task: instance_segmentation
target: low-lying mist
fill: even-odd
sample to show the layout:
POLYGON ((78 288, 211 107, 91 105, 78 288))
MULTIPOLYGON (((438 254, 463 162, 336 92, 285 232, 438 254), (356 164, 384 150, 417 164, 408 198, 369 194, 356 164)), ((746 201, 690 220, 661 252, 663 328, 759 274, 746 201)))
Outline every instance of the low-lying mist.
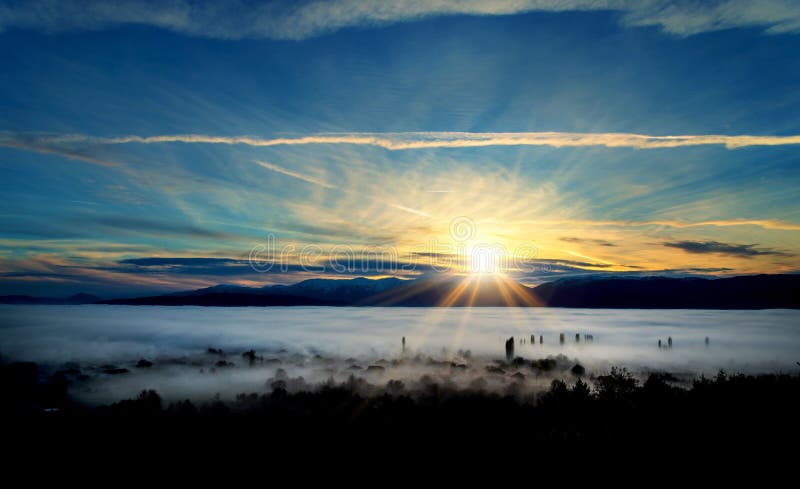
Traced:
POLYGON ((722 369, 733 372, 796 372, 800 344, 800 311, 776 310, 757 311, 609 310, 493 308, 229 308, 94 306, 4 306, 0 308, 0 359, 4 362, 31 361, 70 377, 70 394, 82 403, 101 404, 132 397, 145 388, 157 390, 166 400, 228 398, 244 392, 265 393, 279 386, 293 393, 332 383, 347 383, 411 393, 435 384, 451 388, 529 395, 548 387, 554 378, 590 380, 618 365, 642 376, 654 371, 670 372, 678 382, 703 374, 712 375, 722 369), (506 341, 513 336, 513 354, 507 358, 506 341))

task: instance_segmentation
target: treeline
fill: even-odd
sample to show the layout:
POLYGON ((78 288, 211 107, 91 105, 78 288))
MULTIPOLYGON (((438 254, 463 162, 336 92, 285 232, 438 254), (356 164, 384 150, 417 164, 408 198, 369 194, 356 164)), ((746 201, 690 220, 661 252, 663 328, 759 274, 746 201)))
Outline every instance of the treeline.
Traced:
POLYGON ((342 384, 328 383, 312 391, 289 393, 283 380, 274 380, 270 394, 242 394, 229 402, 215 397, 204 402, 184 401, 166 404, 156 391, 143 391, 135 398, 92 409, 69 400, 64 376, 43 377, 35 364, 13 364, 0 366, 3 390, 2 415, 14 425, 41 433, 80 437, 112 432, 134 437, 199 437, 207 441, 221 438, 242 443, 281 436, 293 438, 320 433, 400 437, 461 436, 524 440, 528 443, 560 444, 578 442, 619 443, 724 443, 728 441, 756 443, 797 440, 800 406, 800 376, 787 374, 751 375, 720 373, 712 378, 699 377, 686 388, 678 386, 671 375, 653 373, 642 383, 624 369, 613 368, 610 373, 592 379, 590 383, 578 379, 571 383, 555 379, 547 391, 527 397, 511 390, 503 394, 450 388, 431 380, 412 391, 397 380, 380 387, 354 377, 342 384))

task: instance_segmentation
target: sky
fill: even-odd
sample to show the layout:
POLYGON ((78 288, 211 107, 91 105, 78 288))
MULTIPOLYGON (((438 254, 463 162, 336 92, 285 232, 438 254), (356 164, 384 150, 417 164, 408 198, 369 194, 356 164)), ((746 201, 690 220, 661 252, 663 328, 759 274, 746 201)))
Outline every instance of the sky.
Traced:
POLYGON ((461 273, 500 271, 529 286, 567 276, 600 273, 722 276, 761 273, 792 273, 800 270, 800 8, 798 0, 712 1, 489 1, 113 2, 0 1, 0 294, 59 296, 82 292, 114 297, 200 288, 222 283, 257 286, 321 277, 417 277, 448 270, 461 273))

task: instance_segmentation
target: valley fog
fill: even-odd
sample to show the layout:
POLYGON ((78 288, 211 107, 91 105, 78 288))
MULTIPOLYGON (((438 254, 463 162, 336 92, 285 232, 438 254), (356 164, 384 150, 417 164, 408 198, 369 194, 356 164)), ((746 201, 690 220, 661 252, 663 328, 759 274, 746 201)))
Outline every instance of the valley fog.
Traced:
POLYGON ((383 386, 398 380, 408 392, 435 383, 458 388, 531 393, 548 386, 555 377, 574 381, 578 364, 587 380, 618 365, 640 376, 657 370, 673 374, 678 382, 702 375, 714 375, 720 370, 748 373, 797 372, 800 348, 800 310, 725 311, 721 310, 605 310, 542 308, 349 308, 309 307, 234 308, 119 306, 91 305, 87 306, 0 306, 0 355, 3 362, 22 361, 35 362, 53 371, 63 371, 72 378, 70 393, 77 399, 94 405, 131 397, 143 389, 155 389, 168 400, 206 399, 216 394, 228 398, 244 392, 264 393, 279 385, 291 391, 308 390, 330 382, 361 382, 383 386), (514 337, 513 361, 507 361, 506 340, 514 337))

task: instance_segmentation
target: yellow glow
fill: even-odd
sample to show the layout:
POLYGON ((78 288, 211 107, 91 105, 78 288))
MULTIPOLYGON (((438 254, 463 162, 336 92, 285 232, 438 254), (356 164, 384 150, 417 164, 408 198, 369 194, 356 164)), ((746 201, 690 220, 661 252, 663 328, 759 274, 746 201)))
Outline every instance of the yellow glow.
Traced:
POLYGON ((476 275, 492 275, 502 273, 505 267, 506 256, 502 248, 497 246, 474 246, 467 252, 466 261, 468 265, 467 272, 476 275))

